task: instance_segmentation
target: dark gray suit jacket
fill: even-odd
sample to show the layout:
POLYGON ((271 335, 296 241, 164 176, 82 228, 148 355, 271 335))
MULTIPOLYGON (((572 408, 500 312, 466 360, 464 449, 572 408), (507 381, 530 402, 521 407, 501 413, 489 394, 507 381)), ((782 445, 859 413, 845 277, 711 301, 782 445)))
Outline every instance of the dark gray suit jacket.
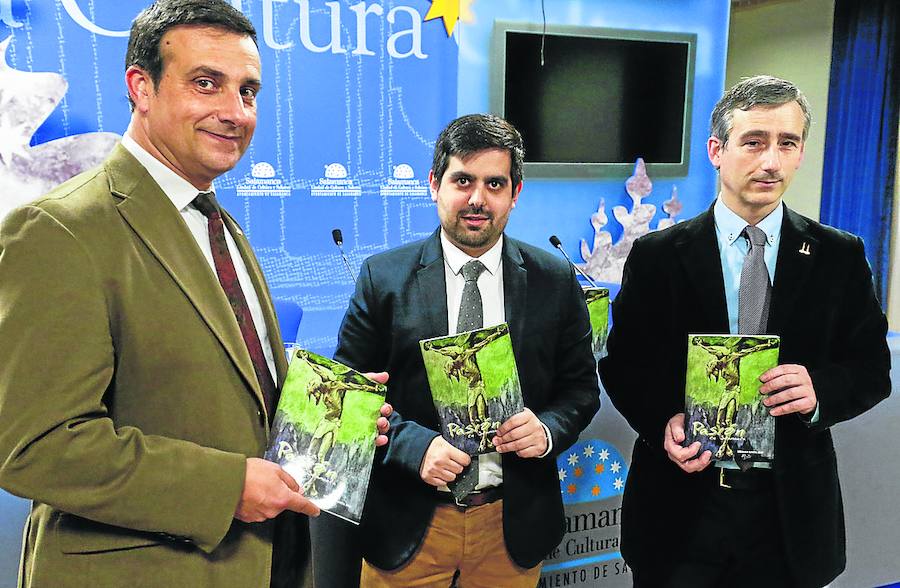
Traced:
MULTIPOLYGON (((369 258, 363 265, 355 293, 341 327, 336 359, 362 371, 389 371, 388 400, 397 412, 392 418, 389 444, 378 451, 359 534, 365 558, 380 569, 395 569, 409 560, 422 540, 435 510, 437 490, 420 479, 418 470, 430 442, 439 434, 439 422, 430 394, 418 340, 448 334, 445 271, 438 230, 431 237, 369 258)), ((503 250, 503 276, 505 311, 518 367, 525 405, 551 430, 554 452, 543 458, 523 459, 509 453, 502 458, 504 482, 504 538, 511 557, 521 567, 534 567, 562 540, 564 521, 555 456, 571 445, 599 408, 599 389, 592 352, 589 317, 578 282, 567 264, 549 253, 505 236, 503 250)))
MULTIPOLYGON (((776 458, 774 470, 776 502, 788 563, 799 586, 821 587, 829 582, 845 568, 845 541, 842 503, 830 427, 866 411, 890 394, 890 360, 885 338, 887 325, 875 294, 862 242, 857 236, 816 223, 785 208, 768 325, 770 334, 781 335, 780 364, 801 364, 809 370, 819 401, 819 421, 807 426, 796 414, 776 418, 776 458)), ((729 333, 723 278, 712 208, 693 219, 636 240, 625 266, 621 290, 613 304, 613 328, 608 341, 608 356, 600 362, 601 379, 615 406, 638 433, 623 502, 622 554, 634 568, 664 571, 672 562, 665 557, 672 552, 671 537, 660 537, 659 522, 679 520, 679 533, 691 533, 691 518, 684 515, 692 505, 702 505, 711 486, 705 478, 712 474, 686 474, 669 461, 661 445, 666 421, 683 410, 688 333, 729 333)))

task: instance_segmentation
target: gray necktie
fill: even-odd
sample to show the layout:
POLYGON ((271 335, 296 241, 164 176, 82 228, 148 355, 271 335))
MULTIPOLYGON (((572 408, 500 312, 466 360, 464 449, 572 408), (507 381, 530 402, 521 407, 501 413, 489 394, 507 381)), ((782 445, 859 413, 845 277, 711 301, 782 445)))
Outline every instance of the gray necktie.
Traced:
POLYGON ((767 238, 766 233, 757 227, 748 225, 741 234, 748 240, 749 250, 745 258, 740 278, 739 293, 738 330, 739 334, 762 334, 766 332, 771 294, 771 287, 769 276, 764 257, 765 245, 767 238))
POLYGON ((460 332, 483 328, 483 307, 481 295, 477 283, 477 279, 486 268, 480 260, 471 260, 462 266, 461 273, 465 279, 465 283, 462 293, 456 331, 460 332))
MULTIPOLYGON (((461 273, 465 280, 461 298, 456 333, 483 328, 483 307, 482 298, 477 283, 477 279, 486 268, 483 263, 477 260, 471 260, 462 266, 461 273)), ((457 477, 455 481, 448 484, 448 487, 458 499, 474 491, 478 481, 478 455, 471 456, 471 461, 457 477)))

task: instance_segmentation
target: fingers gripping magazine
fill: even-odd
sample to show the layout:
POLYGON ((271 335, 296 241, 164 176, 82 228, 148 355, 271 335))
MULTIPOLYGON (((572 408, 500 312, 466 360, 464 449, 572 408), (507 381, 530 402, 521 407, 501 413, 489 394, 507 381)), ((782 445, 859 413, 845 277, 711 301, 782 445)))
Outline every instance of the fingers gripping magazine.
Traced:
MULTIPOLYGON (((492 440, 498 428, 504 421, 524 408, 518 374, 507 323, 496 326, 420 341, 420 345, 434 404, 440 419, 442 436, 451 444, 470 455, 494 452, 492 440)), ((471 467, 474 478, 461 481, 451 489, 458 498, 473 490, 478 471, 471 467)))
POLYGON ((304 350, 294 351, 273 424, 270 445, 265 458, 282 466, 301 486, 304 495, 323 510, 354 523, 360 522, 375 451, 376 423, 386 392, 386 387, 335 361, 304 350))
POLYGON ((712 459, 717 462, 733 462, 744 470, 758 463, 771 463, 774 459, 775 423, 767 408, 762 403, 760 375, 778 364, 780 337, 764 335, 689 335, 685 399, 686 429, 685 447, 698 440, 701 444, 701 452, 708 450, 712 452, 712 459))

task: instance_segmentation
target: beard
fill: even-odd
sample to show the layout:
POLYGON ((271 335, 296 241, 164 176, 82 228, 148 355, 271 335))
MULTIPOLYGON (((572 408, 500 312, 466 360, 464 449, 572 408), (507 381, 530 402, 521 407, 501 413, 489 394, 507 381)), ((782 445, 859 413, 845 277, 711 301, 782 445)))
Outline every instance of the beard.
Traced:
POLYGON ((472 248, 479 248, 495 243, 503 229, 495 224, 494 215, 479 208, 472 208, 459 212, 450 226, 443 226, 444 230, 455 244, 472 248), (477 215, 485 217, 484 225, 474 230, 467 227, 463 217, 468 215, 477 215))

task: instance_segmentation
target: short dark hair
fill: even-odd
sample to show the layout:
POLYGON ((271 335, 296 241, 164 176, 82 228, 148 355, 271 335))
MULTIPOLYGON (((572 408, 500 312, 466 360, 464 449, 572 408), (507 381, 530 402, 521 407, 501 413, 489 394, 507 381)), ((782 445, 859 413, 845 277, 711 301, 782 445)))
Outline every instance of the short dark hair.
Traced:
POLYGON ((474 153, 488 149, 504 149, 509 151, 511 162, 510 173, 513 189, 522 182, 525 150, 523 140, 518 130, 508 121, 491 114, 470 114, 458 118, 451 122, 440 134, 435 145, 432 168, 433 177, 439 184, 447 168, 451 156, 465 157, 474 153))
POLYGON ((811 121, 810 107, 806 97, 795 84, 786 80, 766 75, 760 75, 743 79, 728 90, 715 106, 711 116, 710 135, 716 137, 724 144, 728 141, 733 125, 733 110, 740 109, 746 111, 758 106, 779 106, 796 101, 804 117, 803 141, 807 139, 811 121))
MULTIPOLYGON (((223 0, 159 0, 139 13, 132 23, 125 60, 125 67, 137 66, 147 72, 154 84, 154 89, 158 89, 164 66, 160 44, 163 37, 170 29, 180 26, 207 26, 250 37, 257 44, 256 30, 250 21, 239 11, 223 0)), ((134 105, 129 97, 133 109, 134 105)))

